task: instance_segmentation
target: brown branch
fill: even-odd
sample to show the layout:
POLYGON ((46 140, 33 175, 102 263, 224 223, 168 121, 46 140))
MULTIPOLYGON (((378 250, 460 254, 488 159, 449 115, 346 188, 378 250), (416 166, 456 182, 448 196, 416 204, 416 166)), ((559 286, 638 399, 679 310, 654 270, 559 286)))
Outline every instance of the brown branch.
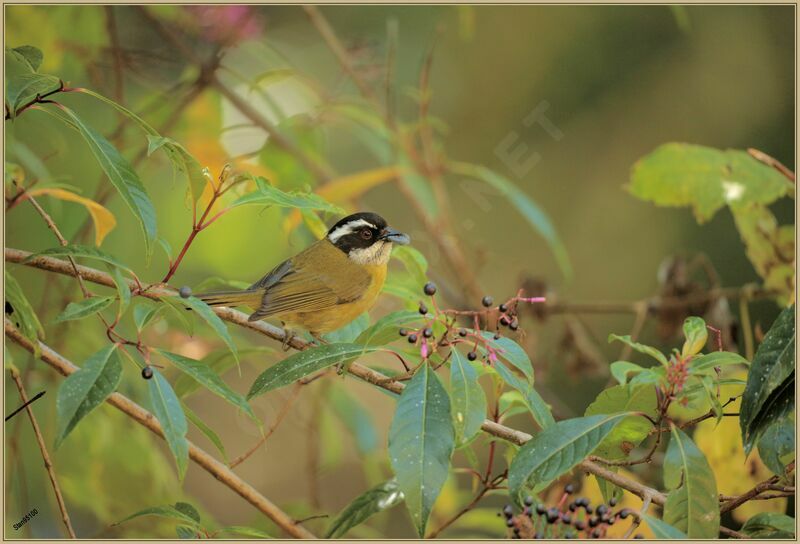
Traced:
MULTIPOLYGON (((54 234, 62 247, 68 246, 68 242, 62 234, 53 220, 45 210, 40 205, 34 197, 23 188, 19 187, 22 198, 28 200, 37 212, 43 219, 48 227, 54 234)), ((74 272, 74 276, 77 280, 84 298, 90 298, 91 294, 86 287, 82 277, 72 256, 66 256, 74 272)))
POLYGON ((338 39, 333 29, 327 20, 315 6, 308 5, 304 5, 303 8, 309 18, 335 56, 337 60, 343 69, 356 85, 362 95, 371 100, 373 103, 378 104, 378 99, 373 91, 359 75, 350 61, 349 57, 347 52, 338 39))
POLYGON ((746 502, 752 500, 763 492, 771 489, 780 479, 780 477, 776 475, 758 484, 747 492, 724 503, 720 508, 720 513, 723 514, 737 508, 746 502))
POLYGON ((795 183, 795 173, 788 168, 779 161, 778 160, 763 152, 753 148, 748 148, 747 153, 757 160, 777 170, 793 183, 795 183))
MULTIPOLYGON (((54 491, 63 522, 70 538, 76 539, 77 537, 72 526, 60 488, 58 484, 53 464, 47 451, 44 439, 30 404, 25 407, 29 417, 44 461, 44 465, 46 469, 54 491)), ((9 367, 11 376, 16 385, 23 403, 27 403, 28 399, 19 373, 13 365, 9 367)), ((10 322, 6 319, 6 328, 10 327, 10 322)))
MULTIPOLYGON (((291 517, 266 498, 253 487, 238 476, 222 463, 189 441, 189 458, 268 517, 287 533, 296 538, 316 539, 312 533, 294 523, 291 517)), ((164 437, 162 428, 155 416, 120 393, 113 393, 106 401, 161 438, 164 437)), ((64 376, 68 376, 79 370, 78 367, 43 343, 39 342, 41 352, 40 359, 52 367, 64 376)), ((7 337, 28 351, 33 353, 34 345, 12 325, 9 320, 5 318, 5 333, 7 337)))

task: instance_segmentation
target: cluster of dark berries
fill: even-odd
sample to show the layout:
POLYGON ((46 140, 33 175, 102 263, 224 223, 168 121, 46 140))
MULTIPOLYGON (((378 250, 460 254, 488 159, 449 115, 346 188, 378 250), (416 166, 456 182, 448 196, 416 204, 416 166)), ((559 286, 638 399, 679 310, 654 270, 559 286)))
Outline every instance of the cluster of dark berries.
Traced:
MULTIPOLYGON (((617 511, 612 510, 618 503, 613 497, 607 505, 602 504, 593 509, 588 498, 580 497, 568 503, 568 499, 574 492, 574 485, 567 484, 557 505, 549 507, 544 503, 535 504, 532 496, 525 497, 523 511, 515 515, 512 505, 506 505, 501 512, 512 539, 576 539, 601 539, 606 537, 608 527, 629 517, 636 519, 638 515, 626 507, 617 511)), ((639 533, 634 538, 644 538, 639 533)))
MULTIPOLYGON (((440 310, 437 306, 434 296, 437 292, 437 286, 432 282, 427 282, 422 290, 427 297, 431 297, 430 302, 433 306, 433 317, 429 316, 429 306, 423 301, 419 302, 418 311, 427 320, 420 329, 399 328, 398 332, 400 336, 405 337, 410 344, 419 345, 421 357, 426 358, 433 353, 437 344, 451 346, 462 343, 471 345, 466 357, 472 362, 479 358, 479 347, 485 353, 484 357, 489 364, 493 364, 497 359, 499 351, 481 332, 479 325, 479 317, 482 316, 487 320, 494 307, 494 301, 491 296, 485 295, 481 302, 484 310, 440 310), (457 329, 457 335, 449 336, 458 316, 473 318, 476 324, 475 330, 463 328, 457 329), (436 342, 432 325, 438 321, 447 328, 447 335, 436 342)), ((532 303, 545 301, 543 297, 526 298, 521 296, 521 292, 496 308, 499 312, 498 323, 493 337, 495 341, 500 338, 500 327, 503 326, 515 331, 519 329, 519 321, 517 315, 517 306, 519 302, 532 303)))

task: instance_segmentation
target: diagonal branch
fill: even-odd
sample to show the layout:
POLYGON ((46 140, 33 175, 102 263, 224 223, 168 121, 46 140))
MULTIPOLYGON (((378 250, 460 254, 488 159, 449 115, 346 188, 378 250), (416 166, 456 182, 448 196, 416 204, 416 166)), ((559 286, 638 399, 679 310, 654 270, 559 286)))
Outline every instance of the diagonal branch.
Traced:
MULTIPOLYGON (((193 461, 251 504, 268 517, 287 533, 296 538, 312 539, 316 537, 306 529, 296 524, 293 519, 222 463, 189 441, 189 456, 193 461)), ((164 437, 161 425, 152 414, 120 393, 113 393, 106 401, 161 438, 164 437)), ((44 344, 40 342, 41 360, 63 375, 68 376, 79 370, 77 366, 44 344)), ((5 335, 28 351, 33 352, 34 345, 18 331, 9 321, 5 318, 5 335)))
MULTIPOLYGON (((26 408, 29 417, 44 461, 44 465, 46 469, 54 491, 63 522, 70 538, 75 539, 77 538, 71 523, 61 491, 56 478, 53 464, 48 454, 42 434, 32 409, 29 403, 26 408)), ((24 404, 29 402, 18 370, 12 365, 9 369, 13 380, 15 383, 24 404)))

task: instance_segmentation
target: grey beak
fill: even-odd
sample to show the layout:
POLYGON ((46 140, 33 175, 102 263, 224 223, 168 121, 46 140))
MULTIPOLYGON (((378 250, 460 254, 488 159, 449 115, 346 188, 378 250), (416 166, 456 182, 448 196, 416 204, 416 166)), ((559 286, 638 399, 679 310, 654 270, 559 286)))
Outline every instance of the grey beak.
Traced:
POLYGON ((385 240, 399 245, 406 245, 410 243, 410 237, 407 235, 391 228, 386 227, 383 232, 379 239, 385 240))

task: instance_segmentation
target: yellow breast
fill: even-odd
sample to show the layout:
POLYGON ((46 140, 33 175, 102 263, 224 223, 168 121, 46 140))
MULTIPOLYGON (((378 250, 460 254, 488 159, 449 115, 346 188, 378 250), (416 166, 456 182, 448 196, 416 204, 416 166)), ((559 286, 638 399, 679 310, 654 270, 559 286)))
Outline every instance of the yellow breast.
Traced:
POLYGON ((371 279, 370 283, 360 297, 350 302, 338 304, 333 307, 311 312, 302 312, 287 314, 280 316, 283 321, 291 327, 299 327, 315 334, 322 334, 336 330, 348 324, 373 306, 385 282, 388 267, 385 263, 378 265, 361 265, 367 271, 371 279))

